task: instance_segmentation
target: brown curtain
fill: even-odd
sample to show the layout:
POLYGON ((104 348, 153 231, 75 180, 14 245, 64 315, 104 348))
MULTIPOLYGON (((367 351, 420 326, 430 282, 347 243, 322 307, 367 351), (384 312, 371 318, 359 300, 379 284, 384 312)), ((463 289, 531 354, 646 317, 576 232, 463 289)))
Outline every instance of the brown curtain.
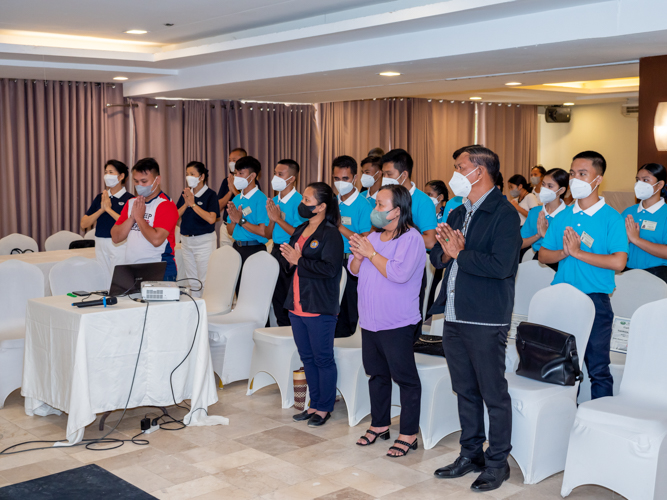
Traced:
POLYGON ((209 171, 209 187, 218 191, 221 183, 228 173, 227 165, 230 150, 229 143, 228 105, 227 101, 210 101, 205 103, 205 154, 204 158, 200 160, 205 164, 209 171))
POLYGON ((103 189, 103 166, 106 160, 113 158, 129 163, 125 132, 127 124, 124 108, 107 107, 106 104, 122 103, 122 85, 111 86, 87 82, 66 82, 35 80, 0 79, 0 233, 0 237, 15 232, 33 236, 42 247, 46 238, 59 230, 81 232, 80 219, 96 194, 103 189))
POLYGON ((514 174, 520 174, 529 179, 530 169, 537 164, 537 106, 530 105, 478 104, 479 136, 479 142, 494 151, 499 155, 501 169, 505 182, 514 174))

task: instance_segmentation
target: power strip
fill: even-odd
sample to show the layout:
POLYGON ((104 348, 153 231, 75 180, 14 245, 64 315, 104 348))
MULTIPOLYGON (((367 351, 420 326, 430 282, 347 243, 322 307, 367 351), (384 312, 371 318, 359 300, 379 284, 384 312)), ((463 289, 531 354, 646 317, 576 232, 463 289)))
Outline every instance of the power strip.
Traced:
POLYGON ((149 434, 156 431, 160 429, 159 425, 152 425, 149 429, 144 431, 144 434, 149 434))
POLYGON ((156 430, 161 429, 158 422, 158 418, 156 418, 151 421, 151 418, 146 417, 141 420, 141 429, 143 432, 143 434, 149 434, 156 431, 156 430))

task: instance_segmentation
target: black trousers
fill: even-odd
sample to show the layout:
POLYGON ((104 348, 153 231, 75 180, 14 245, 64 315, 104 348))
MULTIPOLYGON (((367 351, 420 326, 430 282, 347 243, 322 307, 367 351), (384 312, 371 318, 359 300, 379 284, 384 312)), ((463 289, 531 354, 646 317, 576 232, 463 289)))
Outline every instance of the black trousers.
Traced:
POLYGON ((344 272, 347 272, 347 280, 340 308, 335 334, 335 338, 348 337, 353 335, 356 330, 359 317, 358 312, 358 296, 357 292, 358 278, 352 275, 347 269, 347 259, 344 259, 343 264, 344 272))
POLYGON ((252 255, 261 251, 266 251, 266 247, 264 244, 260 244, 248 246, 240 246, 236 240, 233 244, 233 248, 241 255, 242 262, 240 271, 239 276, 236 287, 236 293, 238 296, 243 271, 243 267, 247 259, 252 255))
MULTIPOLYGON (((288 310, 284 308, 284 306, 290 286, 290 278, 282 265, 281 264, 272 300, 272 303, 278 326, 290 326, 291 324, 288 310)), ((274 244, 271 253, 279 262, 283 259, 279 245, 274 244)))
POLYGON ((362 356, 364 368, 369 378, 369 388, 371 404, 371 426, 376 427, 382 427, 391 425, 391 404, 392 378, 400 388, 401 411, 400 422, 400 434, 413 435, 419 433, 419 427, 421 396, 421 385, 415 362, 413 348, 415 328, 419 325, 411 325, 394 329, 375 332, 362 329, 362 356))
POLYGON ((511 401, 505 376, 505 351, 509 326, 485 326, 466 324, 446 321, 444 326, 443 345, 452 380, 452 387, 458 398, 458 410, 462 431, 460 439, 461 455, 472 459, 484 455, 486 466, 494 468, 504 466, 511 449, 512 410, 511 401), (484 402, 488 408, 489 418, 489 446, 485 453, 482 448, 486 439, 484 420, 484 402))

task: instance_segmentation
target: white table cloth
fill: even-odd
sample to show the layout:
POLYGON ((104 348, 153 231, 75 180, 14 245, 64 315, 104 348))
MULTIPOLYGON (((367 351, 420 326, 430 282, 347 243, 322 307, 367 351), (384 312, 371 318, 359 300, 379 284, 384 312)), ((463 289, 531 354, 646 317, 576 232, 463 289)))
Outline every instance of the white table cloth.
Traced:
MULTIPOLYGON (((66 434, 69 442, 59 445, 75 444, 82 440, 85 427, 95 421, 97 413, 124 408, 130 391, 147 305, 122 297, 115 306, 78 308, 72 306, 73 299, 66 296, 55 296, 29 300, 26 313, 26 334, 22 394, 25 398, 25 411, 30 416, 48 414, 49 406, 69 414, 66 434)), ((151 302, 148 309, 145 332, 134 385, 128 407, 174 405, 168 375, 183 360, 192 343, 197 323, 197 310, 189 297, 181 297, 181 302, 151 302)), ((218 401, 209 347, 206 305, 202 299, 197 299, 200 323, 193 349, 187 359, 173 375, 173 388, 177 403, 190 398, 192 411, 185 416, 184 423, 191 425, 206 425, 227 424, 227 419, 219 416, 208 416, 204 409, 218 401)))

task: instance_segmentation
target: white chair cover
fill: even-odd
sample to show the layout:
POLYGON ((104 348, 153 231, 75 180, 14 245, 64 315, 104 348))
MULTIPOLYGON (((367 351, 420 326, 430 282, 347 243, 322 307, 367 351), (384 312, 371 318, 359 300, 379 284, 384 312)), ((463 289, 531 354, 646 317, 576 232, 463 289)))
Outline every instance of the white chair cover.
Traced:
MULTIPOLYGON (((209 319, 215 314, 226 314, 231 311, 236 286, 241 267, 241 257, 239 253, 230 246, 225 246, 217 249, 210 255, 206 276, 206 286, 203 292, 203 298, 206 302, 209 319)), ((195 287, 198 286, 198 282, 192 282, 191 286, 195 287)))
POLYGON ((85 233, 84 238, 84 239, 89 240, 95 240, 95 228, 92 229, 85 233))
POLYGON ((52 295, 63 295, 75 291, 82 291, 91 292, 108 290, 108 277, 105 271, 96 260, 78 256, 59 262, 51 268, 49 275, 50 286, 52 295))
POLYGON ((45 242, 45 251, 65 250, 69 249, 69 246, 72 241, 82 240, 84 238, 80 235, 69 231, 60 231, 48 237, 45 242))
POLYGON ((524 254, 522 258, 521 263, 526 263, 531 261, 534 259, 535 251, 534 251, 531 246, 524 254))
POLYGON ((667 498, 667 402, 667 365, 664 361, 664 354, 667 350, 667 336, 665 332, 665 312, 667 308, 667 300, 663 299, 640 307, 632 317, 626 365, 618 396, 601 398, 581 404, 577 412, 575 422, 570 434, 568 453, 561 493, 563 497, 569 495, 575 487, 585 484, 595 484, 603 486, 631 500, 661 500, 667 498))
POLYGON ((31 250, 34 252, 38 252, 39 250, 37 242, 31 237, 16 233, 12 233, 0 239, 0 255, 10 255, 13 249, 27 250, 31 250))
MULTIPOLYGON (((560 386, 549 384, 518 376, 514 373, 506 373, 512 404, 512 454, 524 474, 524 484, 534 484, 564 469, 567 450, 567 440, 576 412, 576 398, 578 386, 560 386)), ((570 285, 560 284, 540 290, 533 296, 528 313, 528 321, 560 330, 575 335, 580 364, 582 368, 586 347, 595 316, 595 309, 592 301, 589 297, 570 285)))
MULTIPOLYGON (((277 383, 281 394, 282 408, 288 408, 294 405, 293 371, 299 369, 302 365, 293 336, 291 326, 281 327, 259 328, 254 331, 253 336, 254 344, 247 391, 247 396, 264 387, 277 383)), ((339 303, 342 299, 347 279, 347 273, 342 271, 340 285, 339 303)))
POLYGON ((181 234, 180 227, 178 224, 175 228, 175 244, 177 244, 181 243, 181 234))
POLYGON ((435 267, 431 264, 430 260, 427 255, 425 267, 426 274, 425 297, 422 307, 422 320, 425 320, 428 308, 428 300, 434 279, 435 267))
POLYGON ((224 384, 249 378, 253 347, 253 332, 266 324, 279 269, 278 261, 267 252, 263 251, 250 256, 244 264, 236 308, 227 314, 214 315, 209 318, 209 339, 214 370, 224 384))
POLYGON ((0 281, 4 286, 0 287, 0 408, 4 407, 4 402, 8 395, 22 385, 22 379, 24 348, 26 307, 28 299, 44 297, 44 276, 41 270, 36 266, 16 260, 10 260, 0 264, 0 281))
MULTIPOLYGON (((431 335, 438 336, 442 337, 444 329, 444 313, 440 313, 438 314, 432 315, 430 328, 427 330, 423 328, 424 333, 431 335)), ((442 279, 436 287, 435 295, 436 299, 440 293, 442 285, 442 279)))

